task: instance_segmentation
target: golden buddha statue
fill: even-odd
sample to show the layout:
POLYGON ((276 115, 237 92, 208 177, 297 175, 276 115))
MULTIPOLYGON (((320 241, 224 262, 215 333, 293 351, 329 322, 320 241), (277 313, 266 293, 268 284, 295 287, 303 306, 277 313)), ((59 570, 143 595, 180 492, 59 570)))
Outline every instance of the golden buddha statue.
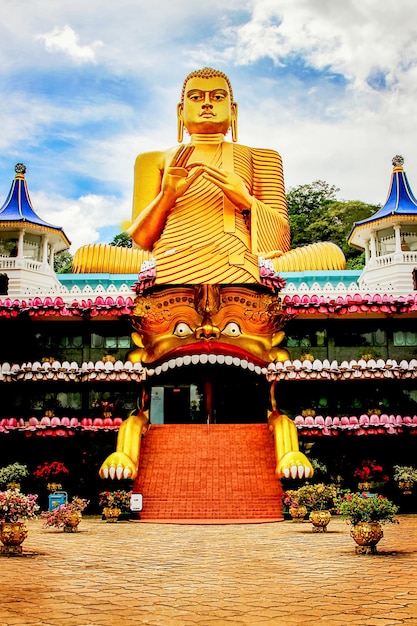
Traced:
MULTIPOLYGON (((229 80, 222 72, 207 68, 190 73, 184 83, 178 110, 178 139, 181 147, 141 154, 136 158, 132 222, 128 231, 136 246, 133 250, 101 245, 84 246, 74 257, 74 270, 80 272, 140 272, 132 323, 135 331, 132 335, 136 348, 128 358, 152 369, 173 362, 210 355, 219 364, 234 356, 246 366, 265 367, 270 361, 283 361, 289 358, 288 352, 279 346, 285 334, 281 331, 284 322, 276 289, 267 289, 261 277, 263 269, 274 272, 289 271, 343 269, 345 265, 344 253, 332 243, 324 242, 290 250, 290 234, 281 158, 276 151, 251 148, 237 144, 237 108, 229 80), (231 127, 233 143, 225 142, 225 136, 231 127), (190 136, 190 142, 182 145, 184 129, 190 136)), ((143 389, 137 410, 123 422, 119 431, 116 451, 109 455, 100 468, 102 478, 135 478, 138 470, 141 438, 149 426, 147 391, 143 389)), ((297 431, 293 421, 277 409, 274 383, 271 389, 269 426, 274 435, 278 476, 308 477, 314 473, 311 463, 299 450, 297 431)))
POLYGON ((330 242, 317 243, 290 251, 290 234, 281 157, 274 150, 250 148, 237 143, 237 108, 229 79, 221 71, 205 68, 188 74, 183 86, 181 100, 177 107, 179 147, 140 154, 135 164, 132 224, 128 230, 136 247, 126 250, 101 244, 85 246, 75 253, 73 267, 75 272, 137 272, 142 262, 153 258, 156 265, 156 284, 232 284, 259 283, 259 258, 270 259, 275 271, 290 271, 344 269, 345 261, 342 251, 330 242), (190 136, 189 144, 182 145, 184 128, 190 136), (231 127, 232 143, 225 141, 225 136, 231 127))

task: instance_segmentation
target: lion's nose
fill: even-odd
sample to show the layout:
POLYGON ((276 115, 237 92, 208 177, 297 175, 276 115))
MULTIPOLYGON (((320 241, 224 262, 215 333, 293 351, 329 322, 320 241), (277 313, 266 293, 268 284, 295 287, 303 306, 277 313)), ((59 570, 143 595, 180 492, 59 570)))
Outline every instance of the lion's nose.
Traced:
POLYGON ((207 340, 218 339, 220 336, 220 331, 217 327, 210 324, 205 324, 198 327, 195 332, 196 339, 201 340, 207 340))

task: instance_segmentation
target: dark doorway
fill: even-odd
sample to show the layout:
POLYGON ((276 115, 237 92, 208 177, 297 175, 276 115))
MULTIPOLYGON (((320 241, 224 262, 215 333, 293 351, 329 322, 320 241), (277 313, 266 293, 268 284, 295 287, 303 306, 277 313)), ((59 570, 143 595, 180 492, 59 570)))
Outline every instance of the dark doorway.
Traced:
POLYGON ((190 422, 190 386, 166 386, 164 390, 164 423, 186 423, 190 422))
POLYGON ((196 366, 191 368, 186 367, 163 374, 153 381, 158 387, 164 387, 164 412, 163 419, 164 423, 205 423, 210 413, 210 421, 221 424, 232 423, 262 423, 266 422, 269 397, 269 384, 263 376, 237 367, 227 367, 217 366, 203 367, 196 366))

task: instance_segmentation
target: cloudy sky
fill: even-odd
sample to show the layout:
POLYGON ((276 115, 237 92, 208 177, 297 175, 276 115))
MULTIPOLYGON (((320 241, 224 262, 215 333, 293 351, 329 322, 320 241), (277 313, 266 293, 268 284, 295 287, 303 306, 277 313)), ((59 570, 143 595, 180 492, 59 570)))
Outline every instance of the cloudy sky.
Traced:
POLYGON ((287 189, 320 179, 340 188, 339 199, 381 203, 385 202, 394 155, 403 154, 409 180, 417 195, 417 1, 411 0, 216 0, 204 4, 189 0, 36 0, 2 0, 2 18, 0 26, 0 205, 8 194, 17 161, 25 163, 32 201, 39 216, 64 229, 72 243, 71 252, 86 243, 110 241, 130 216, 134 159, 139 152, 176 145, 176 106, 184 77, 192 70, 209 65, 225 72, 232 81, 235 99, 239 105, 239 143, 276 149, 283 157, 287 189))

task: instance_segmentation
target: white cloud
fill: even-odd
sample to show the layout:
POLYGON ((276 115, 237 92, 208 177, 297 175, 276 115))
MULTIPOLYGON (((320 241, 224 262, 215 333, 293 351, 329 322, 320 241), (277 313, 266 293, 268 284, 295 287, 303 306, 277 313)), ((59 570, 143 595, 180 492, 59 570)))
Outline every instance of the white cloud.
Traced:
POLYGON ((120 225, 120 232, 122 228, 122 221, 131 214, 131 204, 130 200, 109 196, 102 196, 90 194, 74 199, 42 192, 31 193, 31 198, 36 212, 41 218, 55 226, 63 227, 65 233, 71 242, 70 252, 74 253, 80 246, 99 241, 99 228, 116 225, 120 225))
POLYGON ((103 45, 103 41, 94 41, 88 45, 79 45, 79 35, 68 25, 61 27, 56 27, 48 33, 36 35, 36 39, 44 42, 45 48, 48 52, 62 52, 66 54, 78 63, 95 63, 95 50, 103 45))
POLYGON ((276 148, 283 156, 287 187, 322 179, 341 188, 340 197, 377 203, 385 200, 393 154, 403 154, 410 183, 417 190, 417 155, 414 126, 417 91, 417 3, 413 0, 343 0, 243 0, 214 0, 208 5, 197 6, 193 0, 145 3, 132 0, 103 4, 101 0, 74 0, 70 3, 43 0, 27 5, 4 0, 9 5, 8 20, 2 24, 2 44, 0 48, 0 87, 5 95, 0 102, 0 175, 5 197, 16 161, 24 161, 28 167, 27 179, 37 212, 45 219, 62 226, 73 243, 72 249, 99 239, 100 227, 118 225, 130 216, 134 161, 136 153, 170 146, 176 142, 176 107, 183 79, 189 71, 209 64, 229 74, 239 106, 239 141, 254 146, 276 148))

